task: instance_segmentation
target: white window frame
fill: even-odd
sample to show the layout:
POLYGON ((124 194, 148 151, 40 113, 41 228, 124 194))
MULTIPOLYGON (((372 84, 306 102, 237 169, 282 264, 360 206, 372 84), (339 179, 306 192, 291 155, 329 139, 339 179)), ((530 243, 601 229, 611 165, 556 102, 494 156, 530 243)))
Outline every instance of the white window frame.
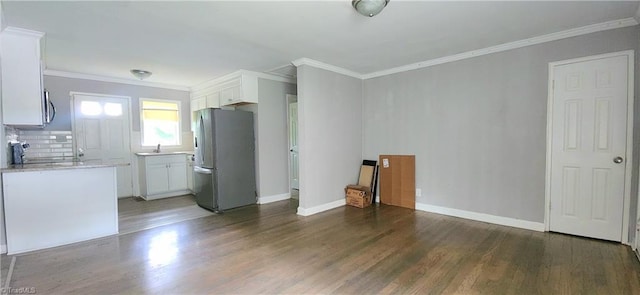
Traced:
POLYGON ((143 106, 143 102, 146 101, 156 102, 173 103, 177 104, 178 108, 178 133, 177 135, 178 141, 177 145, 163 145, 165 146, 174 147, 182 146, 182 105, 181 107, 182 101, 178 100, 159 99, 153 98, 145 98, 139 97, 139 103, 140 137, 140 145, 143 147, 149 147, 156 146, 156 144, 148 145, 144 145, 144 131, 143 106))

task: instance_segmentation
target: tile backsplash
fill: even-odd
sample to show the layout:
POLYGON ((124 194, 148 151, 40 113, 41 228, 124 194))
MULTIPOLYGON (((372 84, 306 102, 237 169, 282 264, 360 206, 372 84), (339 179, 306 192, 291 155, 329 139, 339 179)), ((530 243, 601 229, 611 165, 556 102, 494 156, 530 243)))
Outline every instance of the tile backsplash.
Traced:
MULTIPOLYGON (((62 158, 66 159, 74 157, 73 144, 73 135, 72 131, 56 131, 34 130, 21 130, 5 126, 5 145, 9 142, 26 142, 31 146, 25 150, 24 159, 53 158, 57 159, 62 158)), ((162 146, 161 149, 168 152, 173 151, 189 152, 194 150, 193 143, 193 132, 182 132, 182 145, 178 146, 162 146)), ((141 152, 150 152, 157 146, 141 146, 141 135, 139 131, 132 131, 131 136, 131 147, 132 153, 141 152)), ((10 150, 7 148, 7 159, 11 160, 10 150)))
POLYGON ((15 140, 13 141, 26 142, 31 146, 25 150, 24 159, 46 158, 69 158, 73 157, 73 150, 72 131, 55 131, 33 130, 18 130, 14 129, 10 130, 6 129, 6 136, 8 141, 15 140))

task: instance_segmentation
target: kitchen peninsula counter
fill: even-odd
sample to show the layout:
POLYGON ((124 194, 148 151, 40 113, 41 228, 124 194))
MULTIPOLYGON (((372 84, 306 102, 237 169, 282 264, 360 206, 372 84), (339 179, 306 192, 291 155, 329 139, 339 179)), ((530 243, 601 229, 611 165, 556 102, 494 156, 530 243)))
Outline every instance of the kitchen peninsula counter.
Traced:
POLYGON ((117 188, 116 167, 120 164, 91 161, 75 162, 39 163, 17 165, 2 169, 2 187, 4 195, 5 218, 8 254, 11 255, 84 241, 116 234, 118 233, 117 188))

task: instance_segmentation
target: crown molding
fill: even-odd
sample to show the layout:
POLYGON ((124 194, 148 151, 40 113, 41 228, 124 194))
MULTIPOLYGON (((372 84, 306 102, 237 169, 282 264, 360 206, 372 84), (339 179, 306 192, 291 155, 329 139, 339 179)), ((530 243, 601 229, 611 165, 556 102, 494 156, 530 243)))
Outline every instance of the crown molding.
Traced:
POLYGON ((55 70, 46 69, 43 74, 47 76, 52 76, 70 78, 90 80, 96 81, 116 83, 150 87, 186 91, 190 91, 189 87, 177 85, 161 83, 126 79, 124 78, 119 78, 79 73, 68 72, 55 70))
POLYGON ((359 73, 339 67, 308 58, 301 58, 293 61, 292 60, 292 64, 297 67, 301 65, 305 65, 337 73, 359 79, 363 79, 363 75, 359 73))
POLYGON ((368 79, 423 68, 475 57, 529 46, 558 40, 587 34, 602 31, 638 25, 640 22, 633 18, 623 19, 605 22, 576 28, 558 32, 512 42, 502 44, 495 46, 485 48, 439 58, 424 61, 416 63, 374 72, 363 75, 363 79, 368 79))
POLYGON ((302 65, 306 65, 342 74, 360 79, 369 79, 399 73, 428 67, 485 55, 524 47, 563 39, 592 33, 637 25, 640 23, 640 6, 634 17, 616 20, 584 26, 521 40, 502 44, 481 49, 424 61, 365 74, 362 74, 332 65, 308 58, 301 58, 293 61, 292 64, 296 66, 302 65))
MULTIPOLYGON (((610 21, 576 28, 498 45, 481 49, 424 61, 374 72, 363 74, 308 58, 301 58, 291 62, 295 66, 305 65, 341 74, 359 79, 369 79, 428 67, 485 55, 524 47, 597 32, 637 25, 640 23, 640 6, 633 17, 610 21)), ((254 75, 260 78, 282 82, 296 84, 298 79, 292 79, 272 74, 242 70, 237 71, 190 87, 185 86, 143 81, 94 75, 53 70, 44 70, 44 75, 71 78, 117 83, 185 91, 193 91, 206 88, 240 74, 247 74, 254 75)), ((12 27, 6 27, 3 32, 19 33, 42 37, 44 33, 12 27)))

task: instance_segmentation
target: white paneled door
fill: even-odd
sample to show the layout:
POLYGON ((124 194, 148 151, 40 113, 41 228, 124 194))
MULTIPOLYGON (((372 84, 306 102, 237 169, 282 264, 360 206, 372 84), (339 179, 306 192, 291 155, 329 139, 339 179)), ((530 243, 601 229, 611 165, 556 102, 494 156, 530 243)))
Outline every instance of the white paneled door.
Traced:
POLYGON ((554 79, 552 109, 551 175, 549 227, 552 231, 621 242, 622 236, 625 179, 626 167, 628 92, 628 56, 616 56, 553 66, 554 79))
POLYGON ((129 98, 79 94, 73 94, 73 123, 74 137, 76 144, 76 155, 83 161, 97 160, 112 163, 122 164, 117 167, 117 189, 118 197, 133 196, 131 162, 129 98))
MULTIPOLYGON (((292 189, 299 189, 299 164, 298 141, 298 106, 297 101, 293 101, 288 104, 289 127, 290 159, 290 181, 292 189)), ((294 99, 298 98, 295 96, 290 96, 294 99)))

